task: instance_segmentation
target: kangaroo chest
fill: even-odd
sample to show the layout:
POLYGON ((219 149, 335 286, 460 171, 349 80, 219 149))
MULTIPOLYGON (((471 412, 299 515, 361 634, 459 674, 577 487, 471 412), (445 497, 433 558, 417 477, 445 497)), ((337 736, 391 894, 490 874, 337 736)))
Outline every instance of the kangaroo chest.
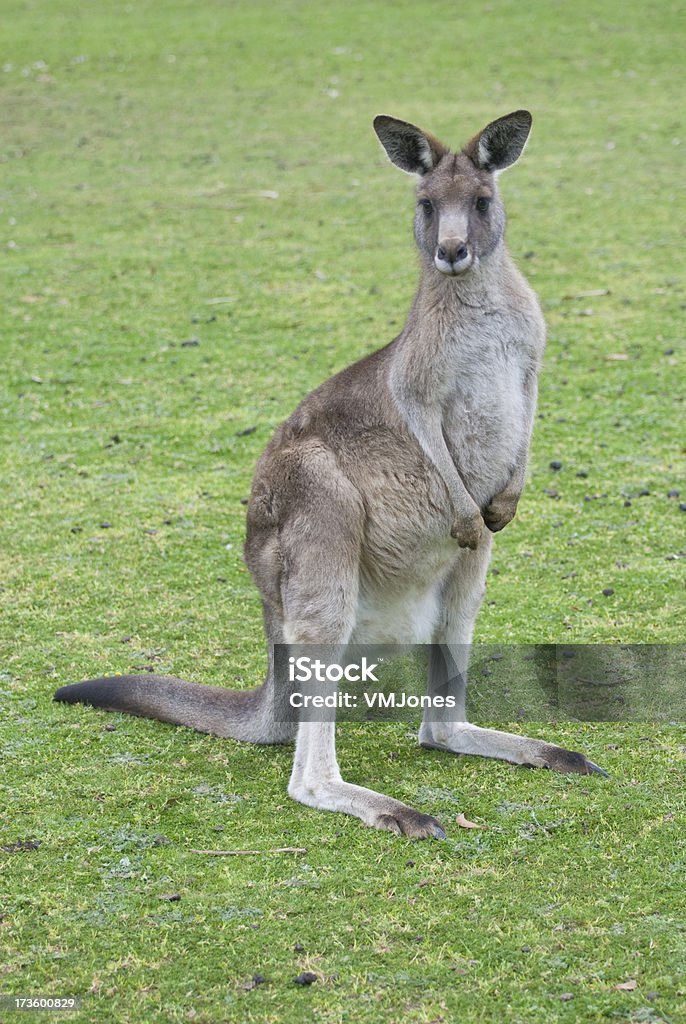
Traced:
POLYGON ((474 323, 461 324, 448 339, 451 356, 450 384, 443 405, 443 430, 447 446, 470 494, 480 506, 504 488, 518 462, 524 457, 530 426, 530 400, 535 366, 527 336, 529 328, 525 317, 504 313, 482 314, 474 323))

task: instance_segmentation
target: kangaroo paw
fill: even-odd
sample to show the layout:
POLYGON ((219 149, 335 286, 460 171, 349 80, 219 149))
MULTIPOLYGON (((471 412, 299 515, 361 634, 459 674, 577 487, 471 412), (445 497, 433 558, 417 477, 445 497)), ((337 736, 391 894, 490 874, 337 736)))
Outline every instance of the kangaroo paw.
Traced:
POLYGON ((396 834, 420 839, 427 838, 446 839, 446 833, 438 821, 433 817, 407 807, 396 811, 391 814, 385 813, 378 815, 372 823, 374 827, 392 832, 396 834))
POLYGON ((598 774, 609 777, 607 772, 592 762, 581 753, 565 749, 552 744, 546 744, 544 749, 527 763, 534 767, 541 767, 565 773, 590 774, 598 774))
POLYGON ((457 541, 459 546, 465 548, 476 549, 483 533, 484 523, 480 511, 477 509, 473 514, 469 514, 462 516, 458 516, 455 520, 451 528, 451 537, 457 541))

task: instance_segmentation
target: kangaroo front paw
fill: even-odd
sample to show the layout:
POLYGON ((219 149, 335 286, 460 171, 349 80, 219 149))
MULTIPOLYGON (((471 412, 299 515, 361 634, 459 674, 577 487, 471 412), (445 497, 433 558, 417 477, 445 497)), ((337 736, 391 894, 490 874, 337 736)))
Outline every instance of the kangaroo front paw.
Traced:
POLYGON ((446 833, 438 821, 433 817, 414 810, 409 807, 402 806, 392 812, 379 814, 372 823, 374 827, 392 832, 398 835, 402 835, 414 838, 427 838, 446 839, 446 833))
POLYGON ((451 528, 451 537, 457 541, 459 546, 465 548, 476 549, 482 536, 484 527, 484 522, 479 509, 464 515, 458 515, 455 519, 451 528))
POLYGON ((486 527, 493 533, 500 531, 514 518, 517 507, 517 499, 509 499, 495 497, 484 511, 483 516, 486 527))

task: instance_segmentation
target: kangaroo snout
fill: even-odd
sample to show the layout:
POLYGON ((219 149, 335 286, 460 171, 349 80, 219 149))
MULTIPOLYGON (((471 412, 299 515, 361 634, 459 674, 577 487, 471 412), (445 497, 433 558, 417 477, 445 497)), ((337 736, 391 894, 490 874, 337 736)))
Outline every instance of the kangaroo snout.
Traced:
POLYGON ((434 260, 436 268, 444 274, 457 274, 462 272, 470 266, 473 260, 472 252, 468 242, 460 238, 448 238, 439 242, 436 249, 434 260))

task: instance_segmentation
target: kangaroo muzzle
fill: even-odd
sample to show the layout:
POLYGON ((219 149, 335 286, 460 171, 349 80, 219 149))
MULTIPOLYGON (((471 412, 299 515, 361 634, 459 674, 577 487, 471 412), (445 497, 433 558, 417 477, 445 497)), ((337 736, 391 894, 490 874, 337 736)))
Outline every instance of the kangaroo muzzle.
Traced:
POLYGON ((463 272, 469 268, 473 261, 473 254, 469 243, 461 238, 447 238, 440 241, 437 246, 434 258, 434 263, 437 269, 442 273, 450 275, 455 275, 463 272))

